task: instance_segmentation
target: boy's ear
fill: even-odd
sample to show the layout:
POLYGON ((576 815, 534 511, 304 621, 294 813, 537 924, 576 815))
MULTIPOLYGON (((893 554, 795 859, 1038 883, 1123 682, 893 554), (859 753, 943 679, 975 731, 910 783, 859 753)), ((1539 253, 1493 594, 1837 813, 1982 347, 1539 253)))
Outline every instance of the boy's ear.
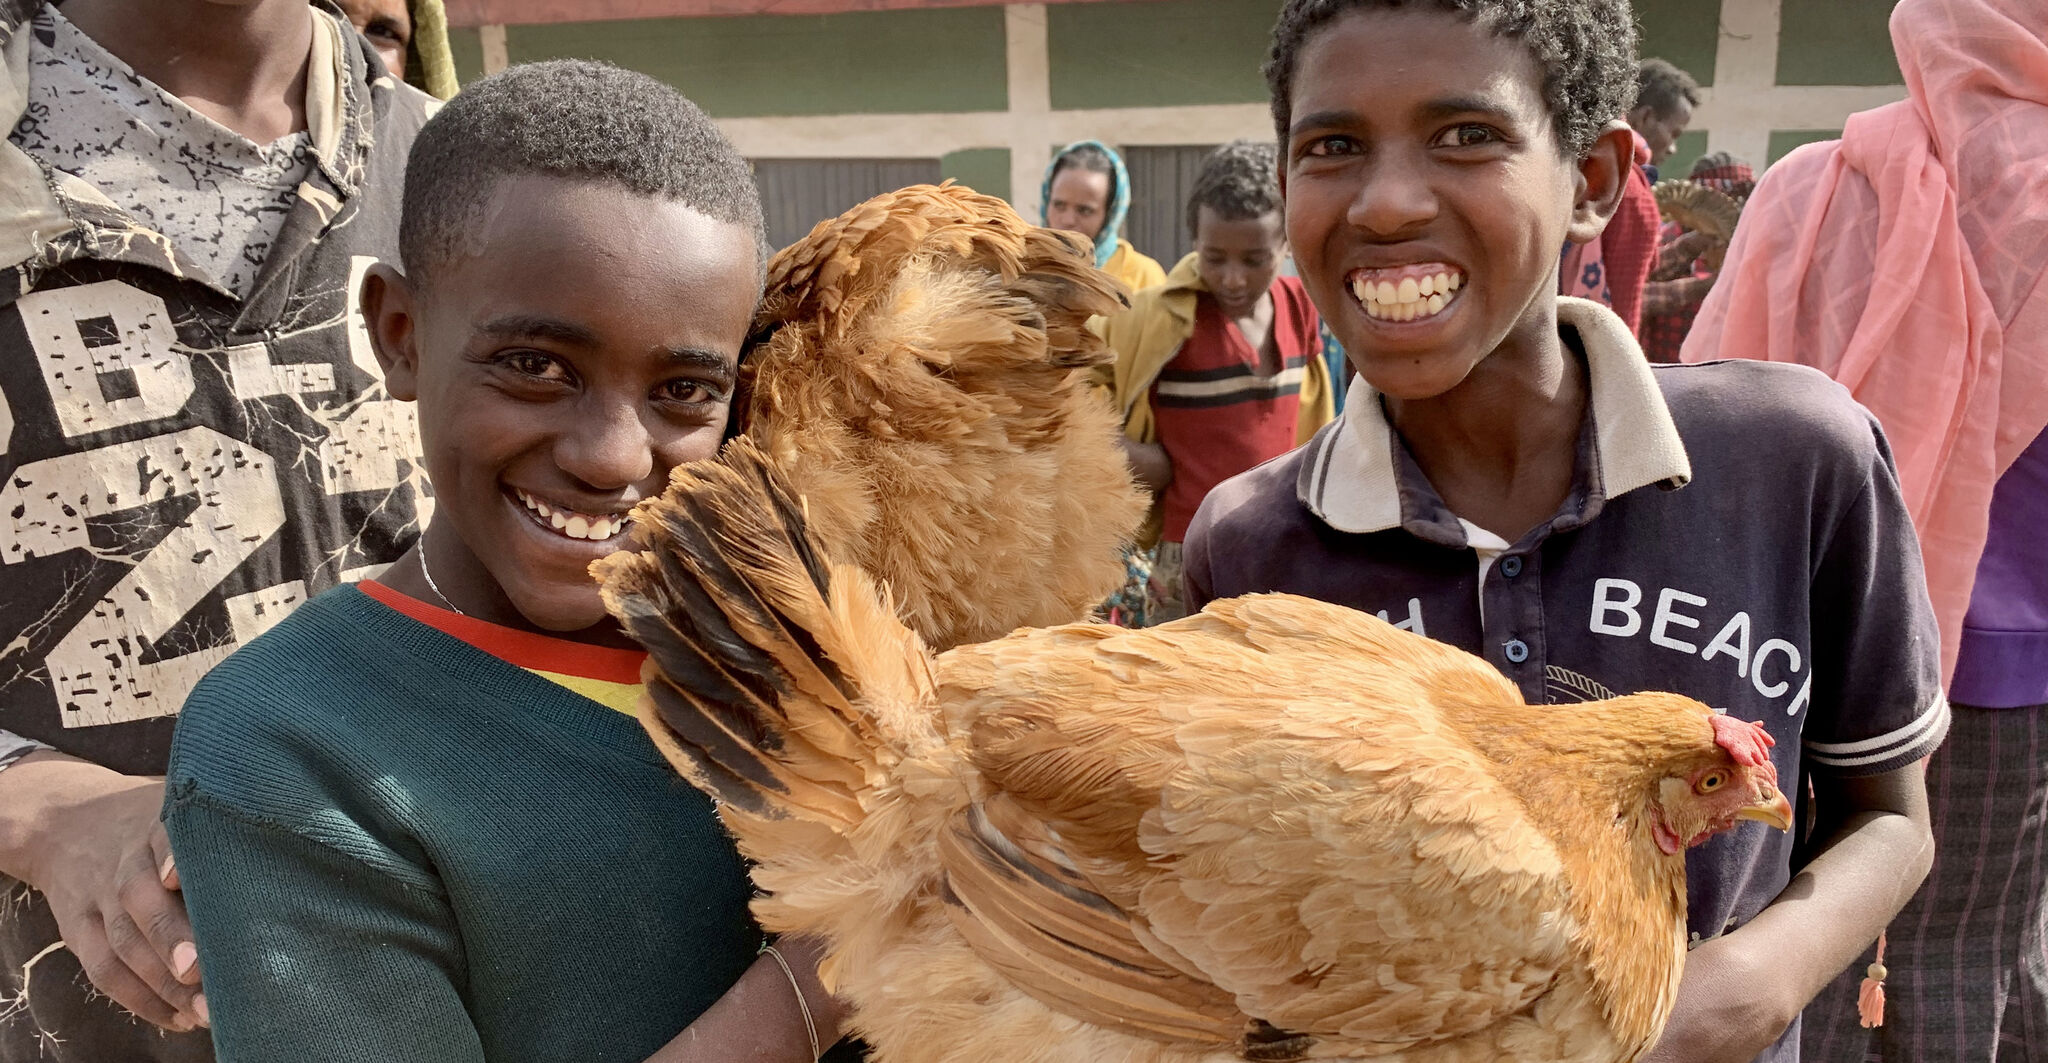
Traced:
POLYGON ((1618 209, 1629 177, 1635 166, 1635 135, 1625 122, 1616 119, 1606 124, 1587 155, 1579 161, 1575 203, 1566 236, 1573 243, 1582 245, 1590 243, 1598 238, 1618 209))
POLYGON ((419 355, 416 340, 414 292, 404 275, 387 263, 377 261, 365 273, 360 294, 361 305, 374 354, 382 369, 387 392, 394 398, 404 401, 417 400, 419 355))

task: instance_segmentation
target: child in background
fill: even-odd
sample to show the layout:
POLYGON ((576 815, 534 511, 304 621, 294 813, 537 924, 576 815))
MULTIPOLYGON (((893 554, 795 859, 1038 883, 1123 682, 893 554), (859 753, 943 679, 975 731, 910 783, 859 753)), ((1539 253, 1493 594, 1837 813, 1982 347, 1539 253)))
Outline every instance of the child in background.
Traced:
POLYGON ((1125 421, 1127 452, 1136 475, 1157 497, 1155 517, 1143 534, 1158 541, 1146 621, 1159 624, 1186 614, 1180 594, 1182 537, 1203 497, 1218 483, 1298 446, 1334 416, 1328 369, 1320 357, 1319 319, 1298 278, 1279 276, 1287 251, 1273 147, 1243 139, 1220 147, 1205 160, 1187 205, 1187 221, 1196 249, 1173 268, 1164 285, 1136 294, 1131 310, 1098 323, 1118 359, 1104 379, 1125 421))
POLYGON ((217 1053, 224 1063, 810 1060, 836 1037, 836 1011, 800 942, 763 956, 745 868, 705 797, 677 779, 632 716, 643 655, 606 615, 588 565, 623 545, 632 505, 664 487, 672 467, 716 453, 766 261, 761 209, 746 163, 701 111, 657 80, 598 64, 563 61, 520 67, 468 87, 423 127, 410 158, 401 237, 406 273, 378 264, 365 279, 364 312, 392 395, 418 404, 425 463, 438 507, 420 543, 376 580, 317 597, 218 667, 192 693, 177 733, 168 777, 166 818, 206 972, 217 1053))
POLYGON ((1290 0, 1279 18, 1268 76, 1283 154, 1288 238, 1304 283, 1360 375, 1342 416, 1305 447, 1214 489, 1184 540, 1188 605, 1252 592, 1285 591, 1350 605, 1487 658, 1535 707, 1659 689, 1683 694, 1769 728, 1779 775, 1811 780, 1809 860, 1793 874, 1793 838, 1755 823, 1715 838, 1687 855, 1690 951, 1668 1029, 1650 1059, 1667 1063, 1797 1061, 1799 1011, 1871 942, 1926 874, 1932 856, 1922 763, 1948 729, 1935 632, 1913 532, 1882 431, 1838 386, 1810 369, 1745 362, 1651 367, 1616 314, 1593 302, 1557 296, 1558 246, 1597 239, 1634 174, 1634 136, 1623 122, 1635 81, 1633 24, 1626 0, 1524 3, 1507 0, 1290 0))

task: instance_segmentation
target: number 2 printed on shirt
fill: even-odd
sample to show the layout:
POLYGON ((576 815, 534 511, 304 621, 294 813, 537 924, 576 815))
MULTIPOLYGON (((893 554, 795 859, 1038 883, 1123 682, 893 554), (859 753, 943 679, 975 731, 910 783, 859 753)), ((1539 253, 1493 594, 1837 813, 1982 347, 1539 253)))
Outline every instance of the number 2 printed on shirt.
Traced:
MULTIPOLYGON (((299 578, 224 599, 234 640, 170 656, 155 654, 156 644, 282 528, 287 517, 279 473, 302 475, 253 445, 203 425, 39 460, 16 470, 0 491, 0 510, 11 515, 10 537, 0 563, 11 564, 79 549, 133 565, 46 653, 43 661, 65 727, 109 724, 175 714, 197 680, 239 645, 273 624, 308 596, 299 578), (150 534, 147 506, 185 513, 165 534, 150 534), (173 507, 184 498, 197 499, 189 512, 173 507), (102 526, 98 544, 88 522, 102 526), (106 536, 110 524, 127 534, 106 536)), ((61 429, 74 438, 177 416, 194 394, 193 352, 180 346, 167 308, 159 298, 117 280, 26 294, 18 303, 61 429)), ((395 488, 416 435, 410 407, 381 398, 365 401, 330 421, 317 455, 328 493, 395 488)), ((220 352, 237 399, 333 391, 333 365, 272 363, 266 346, 253 344, 220 352)), ((33 628, 0 650, 0 657, 24 652, 33 628)), ((55 605, 46 623, 75 608, 74 599, 55 605)), ((355 320, 333 324, 359 330, 355 320)))

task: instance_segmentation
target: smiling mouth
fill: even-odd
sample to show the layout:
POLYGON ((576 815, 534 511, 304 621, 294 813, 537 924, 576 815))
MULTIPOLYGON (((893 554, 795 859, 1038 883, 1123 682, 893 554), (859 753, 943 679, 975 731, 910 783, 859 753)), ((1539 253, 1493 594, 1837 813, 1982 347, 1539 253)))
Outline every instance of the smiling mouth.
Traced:
POLYGON ((630 522, 627 513, 588 514, 546 501, 514 487, 512 493, 525 507, 536 524, 566 538, 585 541, 600 542, 610 539, 622 533, 630 522))
POLYGON ((1421 321, 1437 316, 1456 300, 1465 282, 1465 274, 1460 270, 1437 262, 1384 269, 1359 270, 1351 276, 1351 290, 1369 318, 1398 323, 1421 321))

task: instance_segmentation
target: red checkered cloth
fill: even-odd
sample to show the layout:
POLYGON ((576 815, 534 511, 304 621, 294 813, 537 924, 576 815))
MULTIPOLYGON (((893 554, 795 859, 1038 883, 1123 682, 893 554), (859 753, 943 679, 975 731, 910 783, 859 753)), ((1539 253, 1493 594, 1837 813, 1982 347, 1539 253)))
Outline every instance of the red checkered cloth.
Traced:
POLYGON ((1660 216, 1650 183, 1640 166, 1630 166, 1630 174, 1619 209, 1600 239, 1602 261, 1612 308, 1627 324, 1631 331, 1640 334, 1644 287, 1658 256, 1660 216))

